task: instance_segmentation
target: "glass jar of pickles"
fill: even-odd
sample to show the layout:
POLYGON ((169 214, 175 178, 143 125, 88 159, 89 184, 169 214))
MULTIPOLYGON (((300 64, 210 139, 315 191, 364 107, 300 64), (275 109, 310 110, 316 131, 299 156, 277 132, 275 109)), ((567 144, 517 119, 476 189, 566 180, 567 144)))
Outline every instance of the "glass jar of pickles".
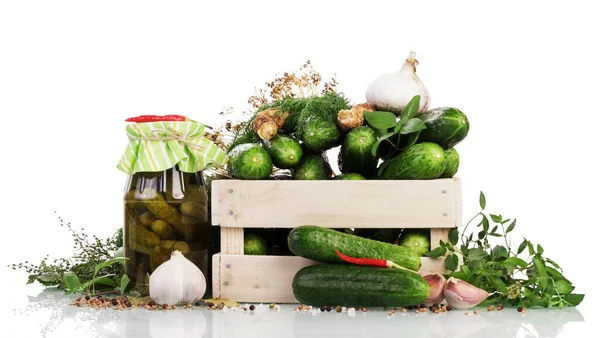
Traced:
POLYGON ((149 277, 154 270, 165 261, 169 259, 172 252, 177 249, 192 262, 197 265, 208 279, 209 262, 207 249, 209 240, 208 207, 208 197, 202 172, 208 165, 223 165, 227 159, 225 153, 207 139, 202 136, 203 124, 187 119, 183 121, 140 121, 127 125, 129 144, 117 168, 128 174, 124 198, 124 249, 126 259, 126 272, 131 281, 135 283, 136 289, 143 294, 148 294, 149 277))

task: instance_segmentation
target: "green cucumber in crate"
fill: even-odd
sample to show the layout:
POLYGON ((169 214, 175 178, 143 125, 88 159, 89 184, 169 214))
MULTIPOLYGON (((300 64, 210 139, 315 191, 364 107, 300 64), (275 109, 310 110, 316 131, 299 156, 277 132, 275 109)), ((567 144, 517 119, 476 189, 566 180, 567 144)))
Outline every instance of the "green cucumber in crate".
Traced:
POLYGON ((445 150, 452 148, 466 137, 470 129, 470 125, 467 116, 459 109, 447 107, 435 108, 416 115, 425 122, 426 128, 419 133, 418 142, 433 142, 438 144, 445 150))
POLYGON ((407 270, 348 265, 328 264, 321 264, 306 267, 297 272, 293 279, 292 286, 294 295, 300 303, 313 306, 361 306, 378 307, 409 306, 418 305, 428 299, 430 292, 429 284, 417 273, 407 270))
POLYGON ((306 258, 326 263, 345 263, 337 254, 335 249, 346 255, 359 258, 386 259, 408 269, 418 271, 421 265, 421 257, 408 248, 364 238, 354 235, 346 234, 332 229, 316 226, 301 226, 292 230, 288 237, 288 245, 290 250, 296 255, 306 258))

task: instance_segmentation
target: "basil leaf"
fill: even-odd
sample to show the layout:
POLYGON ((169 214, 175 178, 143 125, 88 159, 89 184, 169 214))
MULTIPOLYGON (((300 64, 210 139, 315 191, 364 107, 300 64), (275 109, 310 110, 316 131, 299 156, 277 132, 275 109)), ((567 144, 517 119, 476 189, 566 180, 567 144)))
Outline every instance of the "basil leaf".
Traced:
POLYGON ((564 280, 559 280, 555 282, 555 291, 561 295, 568 294, 574 290, 574 287, 568 282, 564 280))
POLYGON ((417 114, 420 103, 420 95, 415 95, 404 108, 400 116, 400 122, 403 126, 407 121, 411 119, 417 114))
POLYGON ((527 246, 527 241, 525 238, 522 243, 519 245, 517 253, 518 254, 522 253, 527 246))
POLYGON ((446 253, 447 251, 448 250, 444 247, 438 247, 425 254, 427 257, 436 258, 440 257, 446 253))
POLYGON ((415 144, 417 141, 419 137, 421 131, 417 131, 407 135, 408 139, 408 140, 406 143, 406 148, 407 148, 415 144))
POLYGON ((400 130, 400 134, 408 134, 423 130, 427 128, 425 124, 421 119, 417 118, 412 118, 405 123, 407 124, 402 125, 401 129, 400 130))
POLYGON ((386 129, 392 128, 396 126, 396 115, 390 112, 378 111, 372 112, 364 112, 364 117, 368 124, 372 127, 376 129, 383 129, 388 130, 386 129))
POLYGON ((67 290, 67 294, 73 293, 78 291, 81 290, 81 284, 77 276, 74 272, 70 271, 69 271, 65 273, 64 272, 63 278, 64 284, 65 282, 65 287, 67 290))
POLYGON ((516 220, 517 219, 513 220, 506 230, 506 232, 507 234, 513 230, 515 228, 516 224, 516 220))
POLYGON ((393 131, 380 137, 373 146, 371 150, 371 152, 373 156, 377 156, 377 151, 380 144, 382 142, 394 135, 393 131))
POLYGON ((453 246, 457 244, 458 242, 459 237, 459 233, 458 228, 454 228, 450 230, 448 236, 450 242, 453 246))
POLYGON ((486 205, 486 199, 484 193, 481 191, 480 190, 479 203, 482 210, 485 209, 486 205))
POLYGON ((579 305, 584 298, 584 295, 582 294, 570 294, 563 296, 564 297, 562 298, 572 306, 576 306, 579 305))
POLYGON ((501 245, 498 245, 493 248, 492 253, 495 258, 502 257, 508 257, 508 252, 507 248, 501 245))
POLYGON ((474 248, 468 253, 467 257, 469 261, 479 261, 486 257, 487 255, 487 253, 481 248, 474 248))
POLYGON ((446 269, 453 271, 457 269, 458 265, 458 257, 456 254, 452 254, 452 255, 447 256, 444 263, 446 269))

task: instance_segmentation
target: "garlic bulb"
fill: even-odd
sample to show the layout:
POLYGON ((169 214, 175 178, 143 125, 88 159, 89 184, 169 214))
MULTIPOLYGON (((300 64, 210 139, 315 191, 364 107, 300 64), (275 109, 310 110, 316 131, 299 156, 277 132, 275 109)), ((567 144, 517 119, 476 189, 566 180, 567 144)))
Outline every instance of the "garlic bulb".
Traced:
POLYGON ((429 285, 430 289, 430 295, 428 299, 423 303, 427 306, 431 306, 434 304, 440 304, 444 298, 445 279, 442 275, 438 274, 433 274, 429 275, 422 276, 429 285))
POLYGON ((368 103, 374 106, 381 111, 388 111, 393 112, 399 115, 411 99, 416 95, 420 95, 420 103, 418 111, 421 112, 427 110, 430 101, 429 92, 416 74, 416 67, 419 62, 415 59, 416 53, 412 51, 401 69, 397 72, 384 74, 373 81, 368 87, 366 91, 366 98, 368 103))
POLYGON ((160 265, 152 274, 149 281, 149 288, 150 296, 156 303, 161 304, 173 305, 181 302, 186 303, 192 303, 201 299, 204 295, 206 291, 206 281, 205 277, 199 268, 185 257, 184 257, 180 251, 176 250, 171 254, 171 258, 160 265))
POLYGON ((476 287, 469 283, 453 277, 450 277, 447 282, 444 291, 444 297, 448 304, 458 309, 467 309, 477 305, 486 299, 490 295, 486 291, 476 287))

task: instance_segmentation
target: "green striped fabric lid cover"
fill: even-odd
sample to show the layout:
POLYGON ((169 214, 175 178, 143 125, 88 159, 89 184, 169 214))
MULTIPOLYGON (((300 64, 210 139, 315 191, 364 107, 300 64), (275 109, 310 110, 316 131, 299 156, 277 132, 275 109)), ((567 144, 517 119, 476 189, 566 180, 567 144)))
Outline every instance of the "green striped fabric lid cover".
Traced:
POLYGON ((126 133, 129 139, 128 146, 116 168, 128 174, 150 171, 163 171, 178 165, 180 171, 191 173, 203 170, 212 165, 217 166, 224 166, 228 160, 227 154, 212 142, 203 136, 204 125, 195 121, 187 119, 186 121, 176 122, 155 122, 133 123, 127 124, 126 133))

